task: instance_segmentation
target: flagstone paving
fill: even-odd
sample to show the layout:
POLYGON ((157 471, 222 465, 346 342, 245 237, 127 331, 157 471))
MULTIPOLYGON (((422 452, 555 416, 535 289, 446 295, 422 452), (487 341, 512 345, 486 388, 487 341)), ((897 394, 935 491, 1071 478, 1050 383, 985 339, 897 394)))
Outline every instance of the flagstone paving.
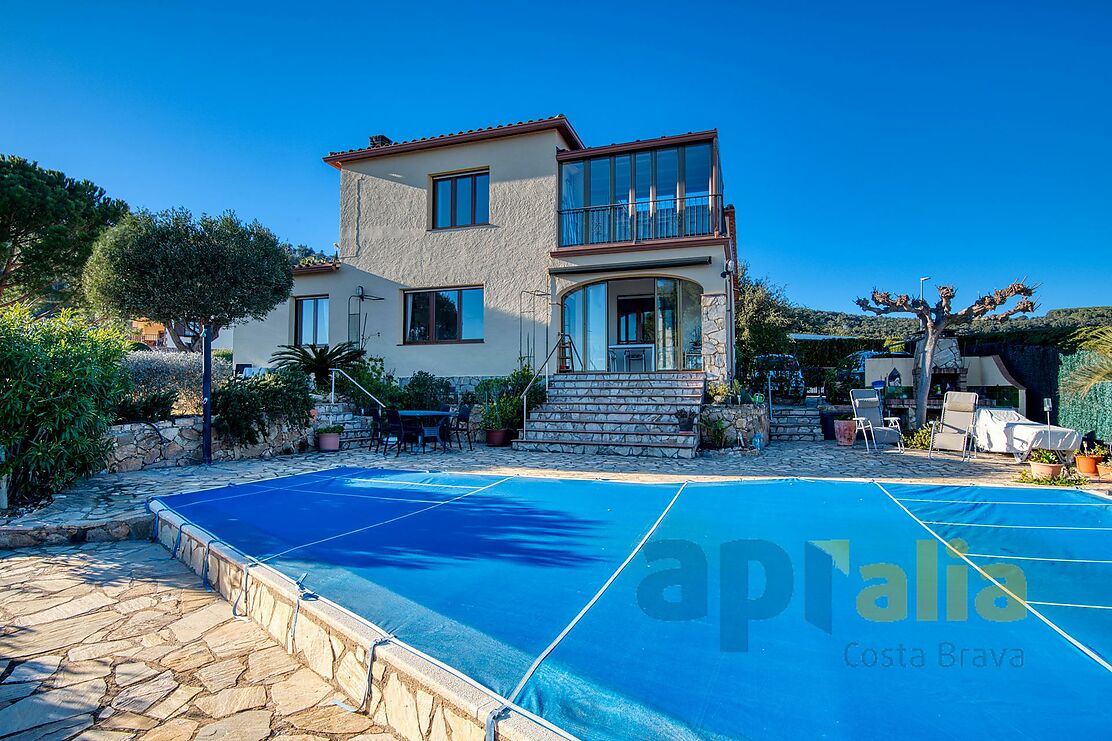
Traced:
POLYGON ((353 714, 334 702, 357 705, 293 659, 252 622, 234 620, 228 602, 200 587, 198 578, 156 543, 119 542, 8 551, 0 555, 0 705, 0 738, 47 739, 182 741, 197 739, 256 741, 269 737, 365 741, 381 730, 365 715, 353 714), (144 600, 142 610, 131 609, 136 600, 144 600), (130 623, 143 629, 126 629, 130 623))
POLYGON ((153 495, 208 488, 234 483, 319 470, 341 465, 480 471, 488 473, 574 477, 616 477, 647 481, 782 476, 856 478, 949 483, 1013 484, 1020 468, 1010 456, 986 454, 965 463, 951 457, 931 460, 921 451, 865 453, 859 445, 847 449, 832 442, 776 442, 759 455, 742 451, 711 452, 690 460, 632 458, 527 452, 476 446, 473 452, 455 450, 385 456, 368 450, 301 454, 271 458, 224 462, 208 466, 190 466, 115 474, 100 473, 75 485, 44 508, 16 517, 0 518, 0 548, 147 537, 150 521, 143 504, 153 495))

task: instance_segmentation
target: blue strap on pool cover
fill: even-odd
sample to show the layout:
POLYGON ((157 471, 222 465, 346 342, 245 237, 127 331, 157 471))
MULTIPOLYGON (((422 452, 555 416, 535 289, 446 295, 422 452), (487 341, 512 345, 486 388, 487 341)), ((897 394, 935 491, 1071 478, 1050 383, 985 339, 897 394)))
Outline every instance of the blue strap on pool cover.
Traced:
POLYGON ((1081 559, 1049 565, 1070 570, 1064 586, 1035 569, 1028 580, 1030 604, 1060 596, 1090 604, 1111 604, 1108 585, 1085 580, 1102 556, 1110 532, 967 527, 971 525, 1033 524, 1046 504, 1070 504, 1052 524, 1078 524, 1105 515, 1090 497, 1033 490, 885 485, 889 493, 869 483, 780 480, 689 484, 677 498, 675 485, 518 478, 478 493, 494 477, 350 468, 337 476, 293 477, 219 499, 212 493, 163 498, 165 503, 235 547, 290 575, 310 572, 314 590, 508 698, 526 677, 516 701, 525 709, 573 733, 592 738, 876 737, 1097 736, 1108 730, 1112 676, 1102 664, 1112 631, 1112 611, 1039 606, 1046 622, 1031 615, 1009 623, 981 618, 979 593, 1005 594, 981 575, 982 558, 955 559, 937 540, 969 536, 970 553, 1081 559), (891 621, 865 615, 899 603, 897 592, 882 600, 864 599, 878 563, 907 574, 907 616, 891 621), (755 543, 783 552, 790 583, 737 556, 755 543), (946 580, 954 567, 967 574, 968 593, 954 604, 969 614, 964 620, 948 620, 951 602, 946 580), (938 579, 936 617, 920 617, 921 575, 938 579), (742 617, 771 587, 787 596, 776 614, 742 617), (868 656, 892 655, 923 650, 923 665, 870 666, 868 656), (922 540, 940 552, 932 571, 917 563, 922 540), (699 609, 661 616, 660 607, 687 600, 699 609), (923 518, 958 525, 938 526, 937 539, 915 520, 923 518), (1006 656, 973 666, 966 655, 1006 656), (737 651, 739 628, 746 628, 747 650, 737 651), (1023 654, 1022 667, 1009 664, 1016 651, 1023 654))

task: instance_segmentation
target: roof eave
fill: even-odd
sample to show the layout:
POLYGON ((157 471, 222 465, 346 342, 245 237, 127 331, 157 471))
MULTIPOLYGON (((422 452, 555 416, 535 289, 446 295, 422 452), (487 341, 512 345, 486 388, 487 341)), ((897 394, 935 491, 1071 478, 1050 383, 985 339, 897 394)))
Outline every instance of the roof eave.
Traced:
POLYGON ((331 154, 323 158, 324 162, 338 169, 342 168, 345 163, 463 144, 497 139, 551 130, 558 131, 573 148, 570 152, 584 149, 584 144, 567 119, 561 116, 552 118, 495 128, 477 130, 385 146, 331 154))

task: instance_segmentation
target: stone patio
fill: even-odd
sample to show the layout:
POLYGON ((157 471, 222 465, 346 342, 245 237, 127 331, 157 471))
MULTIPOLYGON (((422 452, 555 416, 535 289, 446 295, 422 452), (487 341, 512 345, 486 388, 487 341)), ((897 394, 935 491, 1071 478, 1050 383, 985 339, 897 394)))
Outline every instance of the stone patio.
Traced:
POLYGON ((141 541, 10 551, 0 556, 0 685, 0 738, 23 741, 55 739, 178 741, 189 739, 256 741, 266 738, 386 741, 394 737, 377 733, 372 718, 346 710, 355 704, 293 658, 252 622, 232 619, 230 605, 217 594, 203 590, 195 574, 169 556, 162 546, 141 541))
MULTIPOLYGON (((783 476, 1012 485, 1020 469, 1009 456, 987 456, 965 463, 952 459, 930 461, 922 452, 874 454, 829 443, 778 443, 760 455, 736 451, 705 454, 689 461, 534 453, 488 448, 385 457, 366 451, 303 455, 119 474, 100 474, 80 483, 41 511, 0 523, 0 543, 13 550, 0 552, 0 735, 13 739, 153 739, 161 741, 196 739, 390 739, 383 724, 350 709, 360 704, 299 663, 254 622, 232 619, 230 605, 217 594, 201 588, 198 577, 159 545, 139 540, 30 547, 32 543, 107 540, 144 537, 150 530, 144 503, 149 496, 350 465, 471 471, 499 474, 670 481, 783 476)), ((432 737, 438 720, 431 717, 420 735, 432 737)))
POLYGON ((150 518, 143 505, 150 496, 221 486, 232 483, 308 472, 343 465, 472 471, 507 474, 659 481, 710 480, 725 478, 786 477, 849 478, 947 483, 1013 485, 1020 469, 1011 456, 988 454, 964 463, 954 458, 929 460, 923 451, 866 453, 860 444, 848 449, 831 442, 777 442, 760 454, 741 451, 708 452, 690 460, 637 458, 520 451, 476 445, 474 451, 455 450, 385 456, 366 450, 350 450, 337 453, 313 453, 218 463, 209 467, 193 466, 96 475, 75 485, 45 508, 19 517, 0 519, 0 548, 5 548, 148 537, 150 518))

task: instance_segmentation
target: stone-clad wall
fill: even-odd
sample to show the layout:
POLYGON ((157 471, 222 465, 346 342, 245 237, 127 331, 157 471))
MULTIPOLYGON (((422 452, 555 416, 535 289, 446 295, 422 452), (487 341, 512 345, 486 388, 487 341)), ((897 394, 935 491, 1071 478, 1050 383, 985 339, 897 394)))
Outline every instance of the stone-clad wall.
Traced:
MULTIPOLYGON (((156 506, 157 539, 232 604, 236 614, 253 620, 291 654, 344 694, 354 710, 371 718, 375 732, 410 741, 483 741, 485 721, 503 705, 497 696, 443 668, 356 616, 342 610, 325 598, 302 599, 292 581, 258 562, 246 567, 243 555, 218 542, 207 545, 193 527, 181 530, 182 518, 156 506)), ((557 741, 557 734, 514 712, 498 719, 496 738, 505 741, 557 741)))
POLYGON ((751 446, 755 432, 761 432, 765 445, 769 444, 770 424, 767 406, 750 404, 734 405, 708 404, 702 408, 700 422, 706 424, 713 424, 720 420, 724 420, 728 428, 727 436, 730 442, 730 447, 736 447, 739 434, 744 441, 746 447, 751 446))
MULTIPOLYGON (((188 416, 155 423, 131 423, 113 426, 109 433, 111 445, 106 466, 108 472, 122 472, 197 464, 202 459, 202 417, 188 416)), ((258 444, 233 446, 213 435, 213 461, 274 456, 302 451, 308 447, 311 429, 292 429, 281 423, 272 423, 258 444)))

